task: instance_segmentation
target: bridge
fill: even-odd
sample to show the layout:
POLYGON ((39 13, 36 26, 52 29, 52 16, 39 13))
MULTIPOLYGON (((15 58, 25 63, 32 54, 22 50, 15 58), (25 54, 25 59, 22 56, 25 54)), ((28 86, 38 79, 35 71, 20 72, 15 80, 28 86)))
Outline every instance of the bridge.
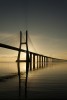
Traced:
MULTIPOLYGON (((23 42, 22 39, 22 33, 20 30, 20 40, 19 47, 16 47, 12 46, 2 43, 0 43, 0 47, 12 50, 17 51, 18 51, 18 54, 16 62, 19 64, 19 62, 26 62, 26 71, 27 73, 30 68, 30 71, 35 70, 35 65, 37 61, 37 69, 42 68, 46 67, 45 66, 45 63, 46 65, 49 61, 54 62, 60 62, 67 61, 67 60, 55 58, 43 55, 35 52, 29 51, 28 42, 28 32, 26 29, 26 34, 25 38, 27 38, 25 40, 27 41, 23 42), (21 52, 27 53, 26 54, 26 60, 21 60, 20 58, 21 52), (26 50, 25 50, 21 48, 23 44, 24 45, 26 46, 26 50)), ((20 67, 18 70, 18 75, 20 72, 20 67)))

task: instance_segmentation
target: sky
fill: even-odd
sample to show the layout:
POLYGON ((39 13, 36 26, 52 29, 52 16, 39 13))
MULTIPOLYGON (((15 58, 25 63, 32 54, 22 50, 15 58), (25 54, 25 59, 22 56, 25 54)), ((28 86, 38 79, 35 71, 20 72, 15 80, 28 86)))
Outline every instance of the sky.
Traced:
MULTIPOLYGON (((66 46, 67 40, 67 0, 0 0, 0 35, 1 39, 0 40, 4 37, 5 37, 17 34, 18 33, 19 35, 20 29, 23 33, 24 32, 27 30, 28 30, 28 32, 35 48, 38 53, 49 56, 54 57, 60 58, 67 59, 67 44, 66 46)), ((6 51, 0 50, 0 55, 4 55, 7 54, 6 51)), ((10 52, 12 52, 11 50, 10 52)))

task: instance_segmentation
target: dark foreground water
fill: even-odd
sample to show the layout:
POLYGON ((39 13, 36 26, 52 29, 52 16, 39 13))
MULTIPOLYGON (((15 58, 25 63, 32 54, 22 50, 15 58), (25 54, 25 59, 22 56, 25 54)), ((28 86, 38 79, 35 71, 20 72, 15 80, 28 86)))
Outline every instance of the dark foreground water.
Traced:
MULTIPOLYGON (((48 64, 48 66, 44 68, 37 70, 29 72, 28 77, 26 82, 26 78, 25 74, 23 75, 21 75, 21 79, 20 80, 18 76, 17 76, 13 78, 5 79, 1 81, 0 82, 0 100, 33 100, 31 99, 35 100, 39 99, 40 100, 44 100, 42 99, 47 100, 47 99, 49 100, 54 99, 52 100, 57 99, 55 100, 62 99, 67 99, 67 63, 65 62, 61 63, 63 62, 59 63, 52 63, 48 64)), ((16 66, 14 65, 12 65, 12 68, 16 66)), ((4 70, 1 69, 3 72, 4 74, 4 70)), ((17 68, 16 70, 13 70, 17 72, 17 68)), ((2 72, 1 75, 2 77, 2 72)), ((5 65, 6 67, 6 64, 5 65)))

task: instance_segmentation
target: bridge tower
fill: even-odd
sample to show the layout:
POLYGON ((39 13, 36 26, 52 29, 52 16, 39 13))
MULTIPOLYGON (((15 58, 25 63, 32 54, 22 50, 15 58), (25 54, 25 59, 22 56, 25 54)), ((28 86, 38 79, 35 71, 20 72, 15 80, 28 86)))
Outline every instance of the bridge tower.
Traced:
POLYGON ((28 49, 28 31, 26 29, 26 41, 24 43, 22 40, 22 32, 20 30, 20 43, 19 47, 18 56, 16 62, 26 62, 28 59, 28 52, 29 54, 28 49), (22 46, 22 45, 26 45, 26 60, 20 60, 21 51, 20 50, 22 46))
MULTIPOLYGON (((22 43, 22 32, 20 30, 20 43, 19 48, 20 50, 21 49, 22 43)), ((16 62, 19 62, 20 60, 20 56, 21 52, 19 49, 18 53, 18 56, 16 62)))
POLYGON ((20 79, 20 62, 26 62, 26 82, 27 80, 29 67, 30 58, 29 57, 28 44, 28 31, 26 29, 26 41, 24 42, 22 42, 22 32, 20 30, 20 43, 19 47, 18 56, 16 61, 18 65, 18 73, 20 79), (21 47, 24 43, 26 46, 26 60, 20 60, 20 56, 21 52, 20 49, 21 51, 21 47))

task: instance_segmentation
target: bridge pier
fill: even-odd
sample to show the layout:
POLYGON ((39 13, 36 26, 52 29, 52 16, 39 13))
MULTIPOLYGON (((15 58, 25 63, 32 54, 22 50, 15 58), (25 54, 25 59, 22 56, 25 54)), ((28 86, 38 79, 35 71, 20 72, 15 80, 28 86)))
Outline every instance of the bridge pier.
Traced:
POLYGON ((46 57, 46 62, 48 62, 48 57, 46 57))
MULTIPOLYGON (((20 30, 20 43, 19 48, 20 50, 21 49, 22 41, 22 32, 20 30)), ((20 55, 21 51, 19 50, 18 52, 18 56, 16 62, 19 62, 20 60, 20 55)))
POLYGON ((46 68, 48 64, 48 57, 46 57, 46 68))
POLYGON ((30 71, 32 71, 32 53, 30 51, 30 71))
POLYGON ((40 61, 41 64, 41 68, 42 66, 42 54, 41 57, 41 63, 40 61))
POLYGON ((35 70, 35 54, 33 54, 33 70, 35 70))
POLYGON ((52 57, 52 61, 53 63, 53 59, 52 57))
POLYGON ((52 62, 52 58, 50 56, 50 62, 52 62))
POLYGON ((41 68, 41 55, 39 55, 39 68, 41 68))
POLYGON ((42 57, 42 69, 43 67, 43 55, 42 57))
POLYGON ((38 54, 37 56, 37 70, 38 68, 38 54))
POLYGON ((44 68, 45 66, 45 55, 44 57, 44 68))

